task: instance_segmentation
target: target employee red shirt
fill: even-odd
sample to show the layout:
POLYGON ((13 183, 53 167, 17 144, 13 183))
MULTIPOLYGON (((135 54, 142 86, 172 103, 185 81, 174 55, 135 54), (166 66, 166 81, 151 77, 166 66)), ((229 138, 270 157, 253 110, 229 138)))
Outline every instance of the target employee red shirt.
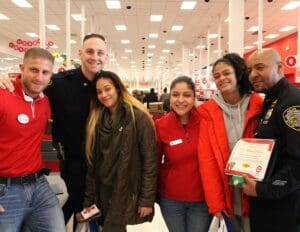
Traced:
POLYGON ((201 179, 200 177, 198 163, 198 145, 199 123, 199 115, 195 108, 192 108, 191 115, 188 124, 184 127, 176 116, 174 112, 170 112, 161 118, 156 120, 155 123, 157 135, 157 148, 159 164, 158 163, 159 170, 158 191, 161 197, 182 201, 196 202, 204 200, 204 196, 201 179), (162 162, 162 156, 164 162, 162 162))
POLYGON ((43 163, 41 153, 41 143, 43 134, 44 134, 47 122, 50 117, 50 107, 47 97, 41 94, 35 99, 25 95, 21 87, 20 79, 17 79, 14 92, 12 93, 7 90, 0 89, 0 177, 12 177, 21 176, 37 172, 43 167, 43 163))

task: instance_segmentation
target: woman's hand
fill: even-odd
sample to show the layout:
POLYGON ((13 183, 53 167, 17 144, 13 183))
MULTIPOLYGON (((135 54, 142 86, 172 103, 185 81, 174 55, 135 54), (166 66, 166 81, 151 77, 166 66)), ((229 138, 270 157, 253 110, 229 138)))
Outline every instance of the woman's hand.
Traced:
POLYGON ((222 213, 229 217, 228 213, 224 210, 219 212, 218 212, 213 215, 217 217, 220 219, 224 218, 223 217, 222 213))
POLYGON ((138 210, 138 214, 139 214, 141 218, 145 217, 149 215, 153 212, 153 208, 151 207, 140 207, 139 205, 138 210))
POLYGON ((76 213, 75 217, 77 222, 83 222, 87 221, 85 220, 80 212, 76 213))

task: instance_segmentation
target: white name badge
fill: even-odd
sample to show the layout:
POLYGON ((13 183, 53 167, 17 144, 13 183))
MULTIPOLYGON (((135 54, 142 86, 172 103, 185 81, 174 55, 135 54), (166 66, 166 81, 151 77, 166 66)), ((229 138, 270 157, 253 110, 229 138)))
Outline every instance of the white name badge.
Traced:
POLYGON ((176 140, 170 141, 170 146, 172 146, 183 143, 183 140, 182 139, 178 139, 176 140))
POLYGON ((29 121, 29 117, 25 114, 19 114, 17 118, 18 122, 22 124, 27 124, 29 121))

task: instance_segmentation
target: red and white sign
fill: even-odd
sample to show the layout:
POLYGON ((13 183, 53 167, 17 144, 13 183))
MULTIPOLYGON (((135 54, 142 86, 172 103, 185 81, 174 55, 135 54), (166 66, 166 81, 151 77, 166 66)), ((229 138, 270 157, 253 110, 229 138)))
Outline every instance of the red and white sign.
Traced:
POLYGON ((285 60, 285 65, 289 68, 295 68, 300 66, 300 55, 290 55, 286 57, 285 60))

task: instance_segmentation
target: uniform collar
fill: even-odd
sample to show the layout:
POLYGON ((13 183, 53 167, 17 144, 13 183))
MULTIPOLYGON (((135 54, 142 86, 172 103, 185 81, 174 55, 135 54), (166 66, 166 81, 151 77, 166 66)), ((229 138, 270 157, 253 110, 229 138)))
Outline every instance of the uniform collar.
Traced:
POLYGON ((270 99, 271 98, 278 96, 282 91, 284 87, 288 85, 288 82, 286 78, 284 77, 282 78, 270 89, 266 92, 266 98, 270 99))
POLYGON ((16 78, 16 80, 14 86, 15 88, 14 93, 22 98, 27 102, 33 102, 34 100, 38 100, 44 98, 44 95, 42 91, 36 98, 29 97, 31 96, 26 95, 22 88, 21 82, 21 78, 16 78))

